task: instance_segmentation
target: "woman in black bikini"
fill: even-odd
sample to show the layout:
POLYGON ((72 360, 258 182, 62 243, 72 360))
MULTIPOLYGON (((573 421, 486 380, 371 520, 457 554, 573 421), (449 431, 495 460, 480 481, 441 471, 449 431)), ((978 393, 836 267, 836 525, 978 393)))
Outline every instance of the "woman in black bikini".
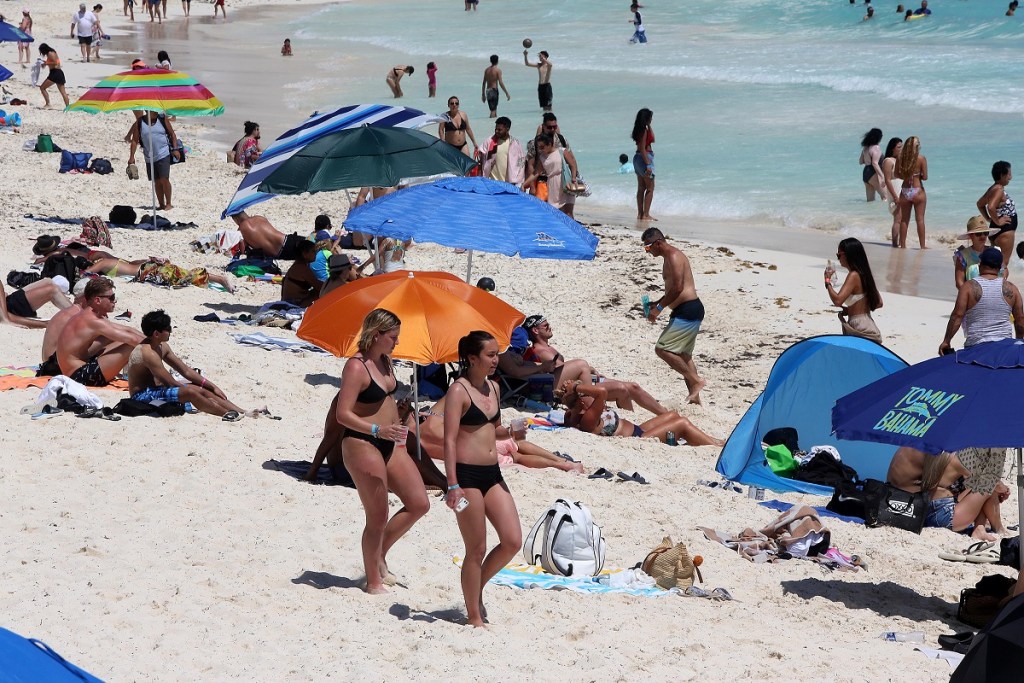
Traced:
POLYGON ((499 389, 488 377, 497 369, 499 349, 496 340, 486 331, 474 331, 461 339, 458 346, 462 375, 452 385, 445 396, 444 429, 444 458, 448 487, 446 503, 453 510, 463 497, 469 506, 457 513, 457 522, 466 546, 461 575, 461 583, 466 603, 468 623, 477 627, 484 627, 483 586, 515 556, 522 544, 522 533, 517 508, 499 469, 495 444, 495 428, 500 422, 499 389), (494 526, 499 542, 490 552, 486 552, 486 520, 494 526))
POLYGON ((337 420, 346 430, 342 443, 343 462, 355 483, 364 509, 366 521, 361 544, 366 576, 366 593, 377 594, 387 592, 383 584, 395 581, 387 569, 386 553, 430 508, 421 477, 403 445, 407 429, 400 424, 396 402, 392 397, 397 385, 390 356, 397 343, 401 321, 392 313, 383 309, 374 309, 364 319, 358 342, 359 352, 345 363, 337 405, 337 420), (404 506, 388 520, 388 488, 399 497, 404 506))
POLYGON ((460 103, 458 97, 452 96, 448 100, 447 120, 439 124, 438 136, 453 147, 465 153, 467 134, 472 142, 472 146, 466 156, 472 156, 472 152, 476 149, 477 143, 467 115, 459 109, 460 103))
POLYGON ((989 237, 992 245, 1001 249, 1003 256, 1003 270, 1006 270, 1014 245, 1018 219, 1014 201, 1006 191, 1006 186, 1012 179, 1011 163, 1004 161, 998 161, 993 164, 991 173, 994 183, 978 201, 977 206, 982 215, 989 220, 989 226, 992 232, 989 237))

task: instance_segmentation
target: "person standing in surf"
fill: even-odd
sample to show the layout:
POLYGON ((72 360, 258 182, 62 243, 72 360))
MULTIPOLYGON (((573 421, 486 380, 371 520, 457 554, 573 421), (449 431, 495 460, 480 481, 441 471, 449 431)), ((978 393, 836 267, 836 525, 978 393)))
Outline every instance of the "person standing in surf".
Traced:
POLYGON ((524 49, 523 53, 524 57, 524 64, 529 67, 533 67, 537 69, 539 78, 538 91, 538 96, 539 104, 544 112, 552 112, 553 96, 552 87, 550 81, 553 65, 549 60, 549 55, 547 51, 541 51, 538 53, 539 57, 539 61, 535 63, 530 62, 528 56, 528 50, 524 49))

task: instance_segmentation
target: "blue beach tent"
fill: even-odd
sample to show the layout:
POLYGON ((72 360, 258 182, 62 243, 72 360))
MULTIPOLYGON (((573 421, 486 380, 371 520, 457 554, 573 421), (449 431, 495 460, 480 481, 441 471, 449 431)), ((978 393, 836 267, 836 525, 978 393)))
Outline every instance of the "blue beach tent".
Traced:
POLYGON ((66 660, 44 643, 35 639, 27 639, 6 629, 0 628, 0 683, 103 683, 102 680, 88 673, 66 660))
POLYGON ((828 487, 779 477, 768 467, 761 445, 764 435, 774 428, 791 427, 797 429, 801 449, 827 444, 837 447, 844 463, 854 468, 862 479, 871 478, 883 480, 896 447, 891 445, 838 439, 832 433, 832 408, 838 399, 883 377, 908 367, 906 362, 880 344, 853 336, 825 335, 802 340, 784 351, 775 362, 764 389, 735 427, 718 459, 715 470, 728 479, 781 492, 792 491, 831 496, 833 491, 828 487))

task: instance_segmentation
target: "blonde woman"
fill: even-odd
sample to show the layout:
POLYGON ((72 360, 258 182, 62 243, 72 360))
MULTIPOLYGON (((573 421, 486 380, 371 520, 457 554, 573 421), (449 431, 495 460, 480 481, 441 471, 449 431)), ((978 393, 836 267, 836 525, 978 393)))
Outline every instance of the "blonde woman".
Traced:
POLYGON ((392 312, 376 308, 364 318, 357 345, 359 352, 347 361, 342 374, 342 384, 337 400, 336 419, 346 429, 342 442, 343 462, 355 483, 364 511, 366 521, 361 540, 362 554, 366 575, 366 592, 372 594, 386 593, 385 581, 393 582, 386 561, 387 552, 430 508, 420 474, 404 447, 407 430, 401 423, 393 395, 397 387, 391 356, 399 337, 401 322, 392 312), (388 489, 399 497, 403 505, 389 520, 388 489))
POLYGON ((925 213, 927 198, 923 183, 928 177, 927 158, 920 154, 920 139, 912 135, 904 143, 897 166, 897 175, 903 179, 899 200, 900 221, 899 248, 906 248, 906 241, 911 211, 914 212, 920 248, 926 250, 925 231, 925 213))

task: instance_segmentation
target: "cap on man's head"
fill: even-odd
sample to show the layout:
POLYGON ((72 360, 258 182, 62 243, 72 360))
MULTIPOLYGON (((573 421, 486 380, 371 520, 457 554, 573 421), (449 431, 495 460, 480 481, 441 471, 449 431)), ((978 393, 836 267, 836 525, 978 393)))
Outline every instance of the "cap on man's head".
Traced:
POLYGON ((330 230, 332 226, 331 220, 329 216, 325 214, 321 214, 316 217, 315 222, 315 228, 317 231, 322 230, 330 230))
POLYGON ((527 317, 522 326, 524 328, 528 330, 536 326, 541 324, 546 321, 546 317, 541 314, 535 314, 527 317))
POLYGON ((131 62, 131 66, 132 70, 144 69, 148 67, 145 62, 141 58, 136 58, 131 62))
POLYGON ((481 277, 476 284, 476 287, 488 292, 494 292, 496 288, 495 282, 492 278, 488 277, 481 277))
POLYGON ((1002 267, 1003 259, 1001 250, 996 247, 987 247, 981 254, 979 258, 979 265, 999 270, 1002 267))
POLYGON ((31 251, 36 255, 40 256, 45 255, 56 250, 60 244, 60 240, 59 236, 53 235, 42 235, 36 238, 36 242, 31 251))

